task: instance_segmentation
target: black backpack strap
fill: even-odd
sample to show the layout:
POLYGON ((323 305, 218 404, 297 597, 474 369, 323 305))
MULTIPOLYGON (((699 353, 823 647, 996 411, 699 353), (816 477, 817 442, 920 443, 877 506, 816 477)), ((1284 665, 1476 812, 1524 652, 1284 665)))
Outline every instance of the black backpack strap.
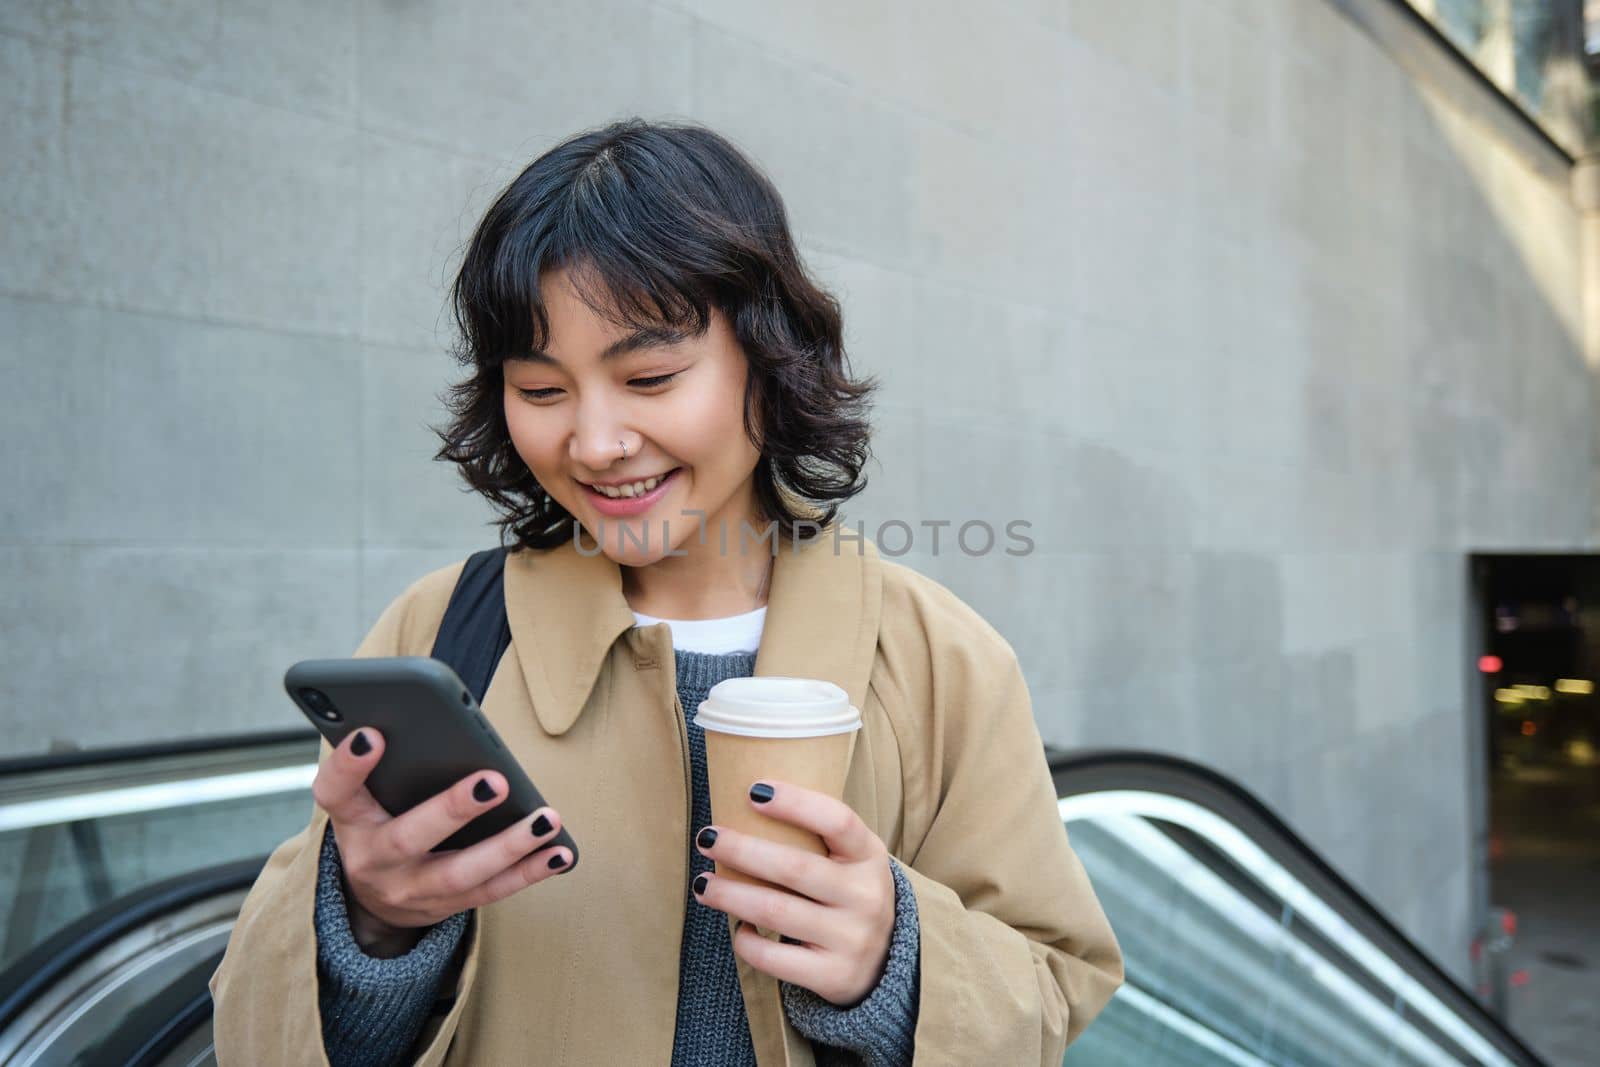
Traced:
POLYGON ((454 588, 431 653, 432 657, 449 665, 466 685, 477 703, 481 706, 497 665, 510 643, 510 631, 505 605, 503 576, 506 551, 503 547, 480 551, 469 557, 454 588))

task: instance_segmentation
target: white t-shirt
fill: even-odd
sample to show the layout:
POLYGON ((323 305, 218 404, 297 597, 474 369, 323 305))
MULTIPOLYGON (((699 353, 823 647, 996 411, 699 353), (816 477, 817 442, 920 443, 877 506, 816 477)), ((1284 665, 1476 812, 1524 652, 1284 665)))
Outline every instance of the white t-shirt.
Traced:
POLYGON ((661 618, 634 612, 636 626, 646 626, 665 622, 670 628, 674 649, 713 654, 725 654, 735 652, 753 652, 758 650, 767 608, 763 606, 749 612, 722 618, 699 620, 682 620, 661 618))

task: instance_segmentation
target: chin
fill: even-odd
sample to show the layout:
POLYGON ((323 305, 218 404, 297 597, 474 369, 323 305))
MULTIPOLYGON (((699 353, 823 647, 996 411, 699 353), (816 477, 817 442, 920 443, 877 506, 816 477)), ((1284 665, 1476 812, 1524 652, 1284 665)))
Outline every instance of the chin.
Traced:
POLYGON ((609 559, 621 566, 637 568, 648 566, 666 557, 665 551, 653 550, 647 553, 630 546, 626 552, 618 552, 614 543, 607 546, 603 554, 609 559))
POLYGON ((687 544, 693 541, 697 527, 695 520, 690 517, 664 528, 661 520, 654 519, 642 524, 636 521, 601 517, 583 523, 588 542, 585 547, 592 552, 594 542, 598 542, 603 555, 622 566, 643 567, 667 558, 669 553, 685 553, 687 544), (666 543, 669 532, 672 542, 666 543))

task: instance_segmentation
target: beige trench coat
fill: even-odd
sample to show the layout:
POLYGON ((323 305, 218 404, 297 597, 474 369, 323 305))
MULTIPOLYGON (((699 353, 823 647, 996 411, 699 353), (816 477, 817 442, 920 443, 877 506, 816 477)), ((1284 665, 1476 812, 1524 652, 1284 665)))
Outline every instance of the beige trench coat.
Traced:
MULTIPOLYGON (((920 982, 914 1065, 1059 1065, 1066 1046, 1104 1006, 1123 979, 1119 947, 1063 828, 1027 689, 1011 646, 975 612, 937 582, 880 556, 872 543, 831 527, 813 542, 780 544, 755 674, 815 677, 842 685, 865 718, 848 772, 845 799, 902 864, 914 890, 920 922, 920 982)), ((433 1017, 418 1043, 417 1065, 668 1064, 673 1045, 689 844, 690 783, 685 712, 677 699, 670 629, 664 624, 635 628, 616 563, 568 544, 542 552, 514 551, 506 559, 505 588, 512 641, 483 702, 484 712, 578 841, 583 858, 575 869, 477 911, 448 1015, 433 1017)), ((327 1064, 320 1041, 313 903, 326 812, 314 806, 310 826, 275 849, 245 902, 211 986, 218 1058, 221 1065, 327 1064)), ((462 563, 422 577, 388 607, 356 651, 357 656, 427 655, 462 563)), ((786 1020, 777 980, 738 960, 736 967, 760 1067, 814 1067, 812 1047, 786 1020)))

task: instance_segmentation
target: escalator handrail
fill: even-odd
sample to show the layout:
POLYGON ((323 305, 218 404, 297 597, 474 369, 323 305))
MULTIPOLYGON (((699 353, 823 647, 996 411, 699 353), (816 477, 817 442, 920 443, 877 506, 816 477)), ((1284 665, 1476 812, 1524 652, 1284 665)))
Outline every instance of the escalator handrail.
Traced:
POLYGON ((263 855, 177 876, 128 893, 78 919, 27 952, 0 973, 0 1031, 12 1024, 30 1004, 65 974, 98 951, 140 927, 197 902, 223 893, 250 888, 268 859, 263 855))
POLYGON ((236 751, 301 742, 311 746, 322 736, 314 729, 287 729, 167 741, 135 745, 56 752, 0 760, 0 778, 65 769, 224 751, 236 751))
POLYGON ((1135 750, 1064 750, 1046 744, 1046 754, 1059 798, 1113 790, 1142 789, 1187 800, 1237 825, 1246 835, 1409 973, 1509 1055, 1531 1066, 1546 1062, 1462 986, 1258 797, 1234 780, 1212 768, 1169 754, 1135 750))

